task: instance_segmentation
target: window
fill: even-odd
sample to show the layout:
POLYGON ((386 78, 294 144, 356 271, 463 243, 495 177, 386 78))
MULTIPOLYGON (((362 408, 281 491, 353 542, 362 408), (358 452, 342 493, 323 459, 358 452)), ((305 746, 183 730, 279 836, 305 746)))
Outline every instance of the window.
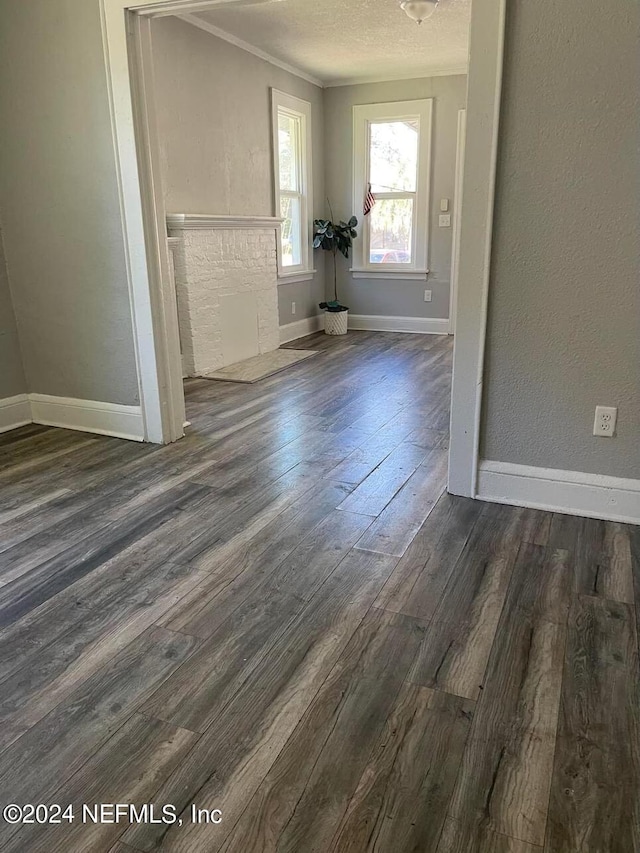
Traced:
POLYGON ((310 267, 312 231, 311 136, 311 105, 307 102, 273 89, 272 94, 272 110, 276 216, 282 217, 278 250, 278 275, 285 280, 311 278, 314 272, 310 267))
POLYGON ((354 106, 354 213, 362 221, 361 236, 354 245, 354 272, 398 278, 421 278, 427 273, 431 115, 432 100, 415 101, 359 106, 354 106), (364 202, 370 187, 375 201, 368 214, 363 216, 364 202))

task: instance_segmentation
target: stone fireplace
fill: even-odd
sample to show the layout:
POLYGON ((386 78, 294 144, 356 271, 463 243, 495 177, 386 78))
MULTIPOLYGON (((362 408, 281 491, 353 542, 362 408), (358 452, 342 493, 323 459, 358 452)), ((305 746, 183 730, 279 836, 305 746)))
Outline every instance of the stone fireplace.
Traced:
POLYGON ((184 374, 188 376, 200 375, 257 355, 279 348, 276 241, 280 220, 273 217, 263 217, 175 214, 167 217, 167 227, 174 270, 184 374))

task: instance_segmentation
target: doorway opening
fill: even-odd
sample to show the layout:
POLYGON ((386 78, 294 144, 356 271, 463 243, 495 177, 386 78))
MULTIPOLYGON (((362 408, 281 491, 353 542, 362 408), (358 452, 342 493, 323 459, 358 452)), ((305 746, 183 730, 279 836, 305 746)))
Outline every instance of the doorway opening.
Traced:
MULTIPOLYGON (((162 152, 157 133, 158 119, 153 64, 153 28, 155 19, 176 15, 205 18, 246 4, 221 2, 139 3, 130 8, 123 0, 103 0, 105 41, 112 91, 116 152, 121 171, 123 220, 129 253, 130 287, 137 339, 142 407, 145 414, 146 438, 155 441, 174 441, 182 435, 185 416, 179 322, 171 257, 167 241, 167 212, 164 194, 162 152), (132 190, 139 182, 142 203, 132 190)), ((504 8, 483 0, 475 0, 471 25, 467 116, 468 134, 473 134, 474 146, 464 156, 465 185, 462 203, 454 199, 453 220, 459 226, 459 258, 452 258, 458 281, 449 475, 449 490, 457 494, 475 495, 482 362, 490 244, 504 14, 504 8)), ((407 317, 386 313, 384 309, 355 315, 352 329, 390 329, 389 315, 406 324, 407 317)), ((394 283, 408 280, 398 249, 386 253, 394 268, 384 272, 394 283)), ((375 278, 367 270, 356 268, 349 269, 353 282, 375 278)), ((379 211, 388 206, 384 189, 378 192, 379 211)), ((431 192, 429 202, 432 221, 434 203, 445 203, 431 192)), ((341 159, 350 162, 354 154, 347 145, 341 159)), ((325 141, 332 141, 333 124, 323 135, 325 141)), ((344 88, 352 88, 352 81, 343 80, 344 88)), ((448 332, 451 317, 443 317, 448 332)), ((423 331, 417 326, 400 331, 423 331)), ((426 285, 424 300, 431 289, 426 285)))

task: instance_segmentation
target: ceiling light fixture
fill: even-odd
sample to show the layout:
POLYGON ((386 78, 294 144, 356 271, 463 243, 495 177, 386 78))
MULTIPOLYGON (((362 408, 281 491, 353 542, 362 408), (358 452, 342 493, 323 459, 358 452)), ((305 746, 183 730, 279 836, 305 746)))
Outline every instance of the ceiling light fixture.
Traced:
POLYGON ((438 0, 402 0, 400 6, 411 19, 420 24, 432 15, 438 4, 438 0))

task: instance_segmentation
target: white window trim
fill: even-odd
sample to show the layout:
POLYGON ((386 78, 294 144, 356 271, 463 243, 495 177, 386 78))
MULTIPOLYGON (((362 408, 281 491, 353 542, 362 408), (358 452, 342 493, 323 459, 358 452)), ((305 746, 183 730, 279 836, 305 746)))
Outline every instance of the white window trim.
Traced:
POLYGON ((350 268, 353 279, 378 279, 383 278, 389 280, 412 281, 427 281, 430 270, 423 270, 410 268, 408 272, 399 270, 400 265, 396 265, 384 264, 385 269, 379 270, 373 269, 361 270, 363 269, 350 268), (386 267, 392 267, 388 271, 386 267))
POLYGON ((317 272, 314 268, 310 270, 305 270, 298 272, 289 272, 278 274, 278 286, 293 283, 303 282, 312 280, 317 272))
POLYGON ((282 262, 281 239, 278 233, 277 254, 278 280, 282 283, 311 280, 315 272, 311 266, 312 219, 313 215, 313 186, 311 104, 307 101, 300 99, 272 87, 272 128, 274 199, 275 215, 280 217, 279 152, 278 125, 278 113, 280 109, 290 112, 301 118, 302 137, 301 154, 301 182, 302 186, 301 205, 301 264, 284 266, 282 262))
POLYGON ((359 278, 401 278, 408 280, 409 276, 420 278, 428 274, 430 187, 432 120, 432 99, 417 100, 367 105, 357 105, 353 107, 353 209, 361 224, 360 237, 354 241, 352 274, 359 278), (369 217, 362 214, 368 181, 369 163, 369 124, 374 121, 416 119, 420 122, 417 183, 416 188, 416 223, 411 264, 370 264, 366 250, 369 244, 369 217))

